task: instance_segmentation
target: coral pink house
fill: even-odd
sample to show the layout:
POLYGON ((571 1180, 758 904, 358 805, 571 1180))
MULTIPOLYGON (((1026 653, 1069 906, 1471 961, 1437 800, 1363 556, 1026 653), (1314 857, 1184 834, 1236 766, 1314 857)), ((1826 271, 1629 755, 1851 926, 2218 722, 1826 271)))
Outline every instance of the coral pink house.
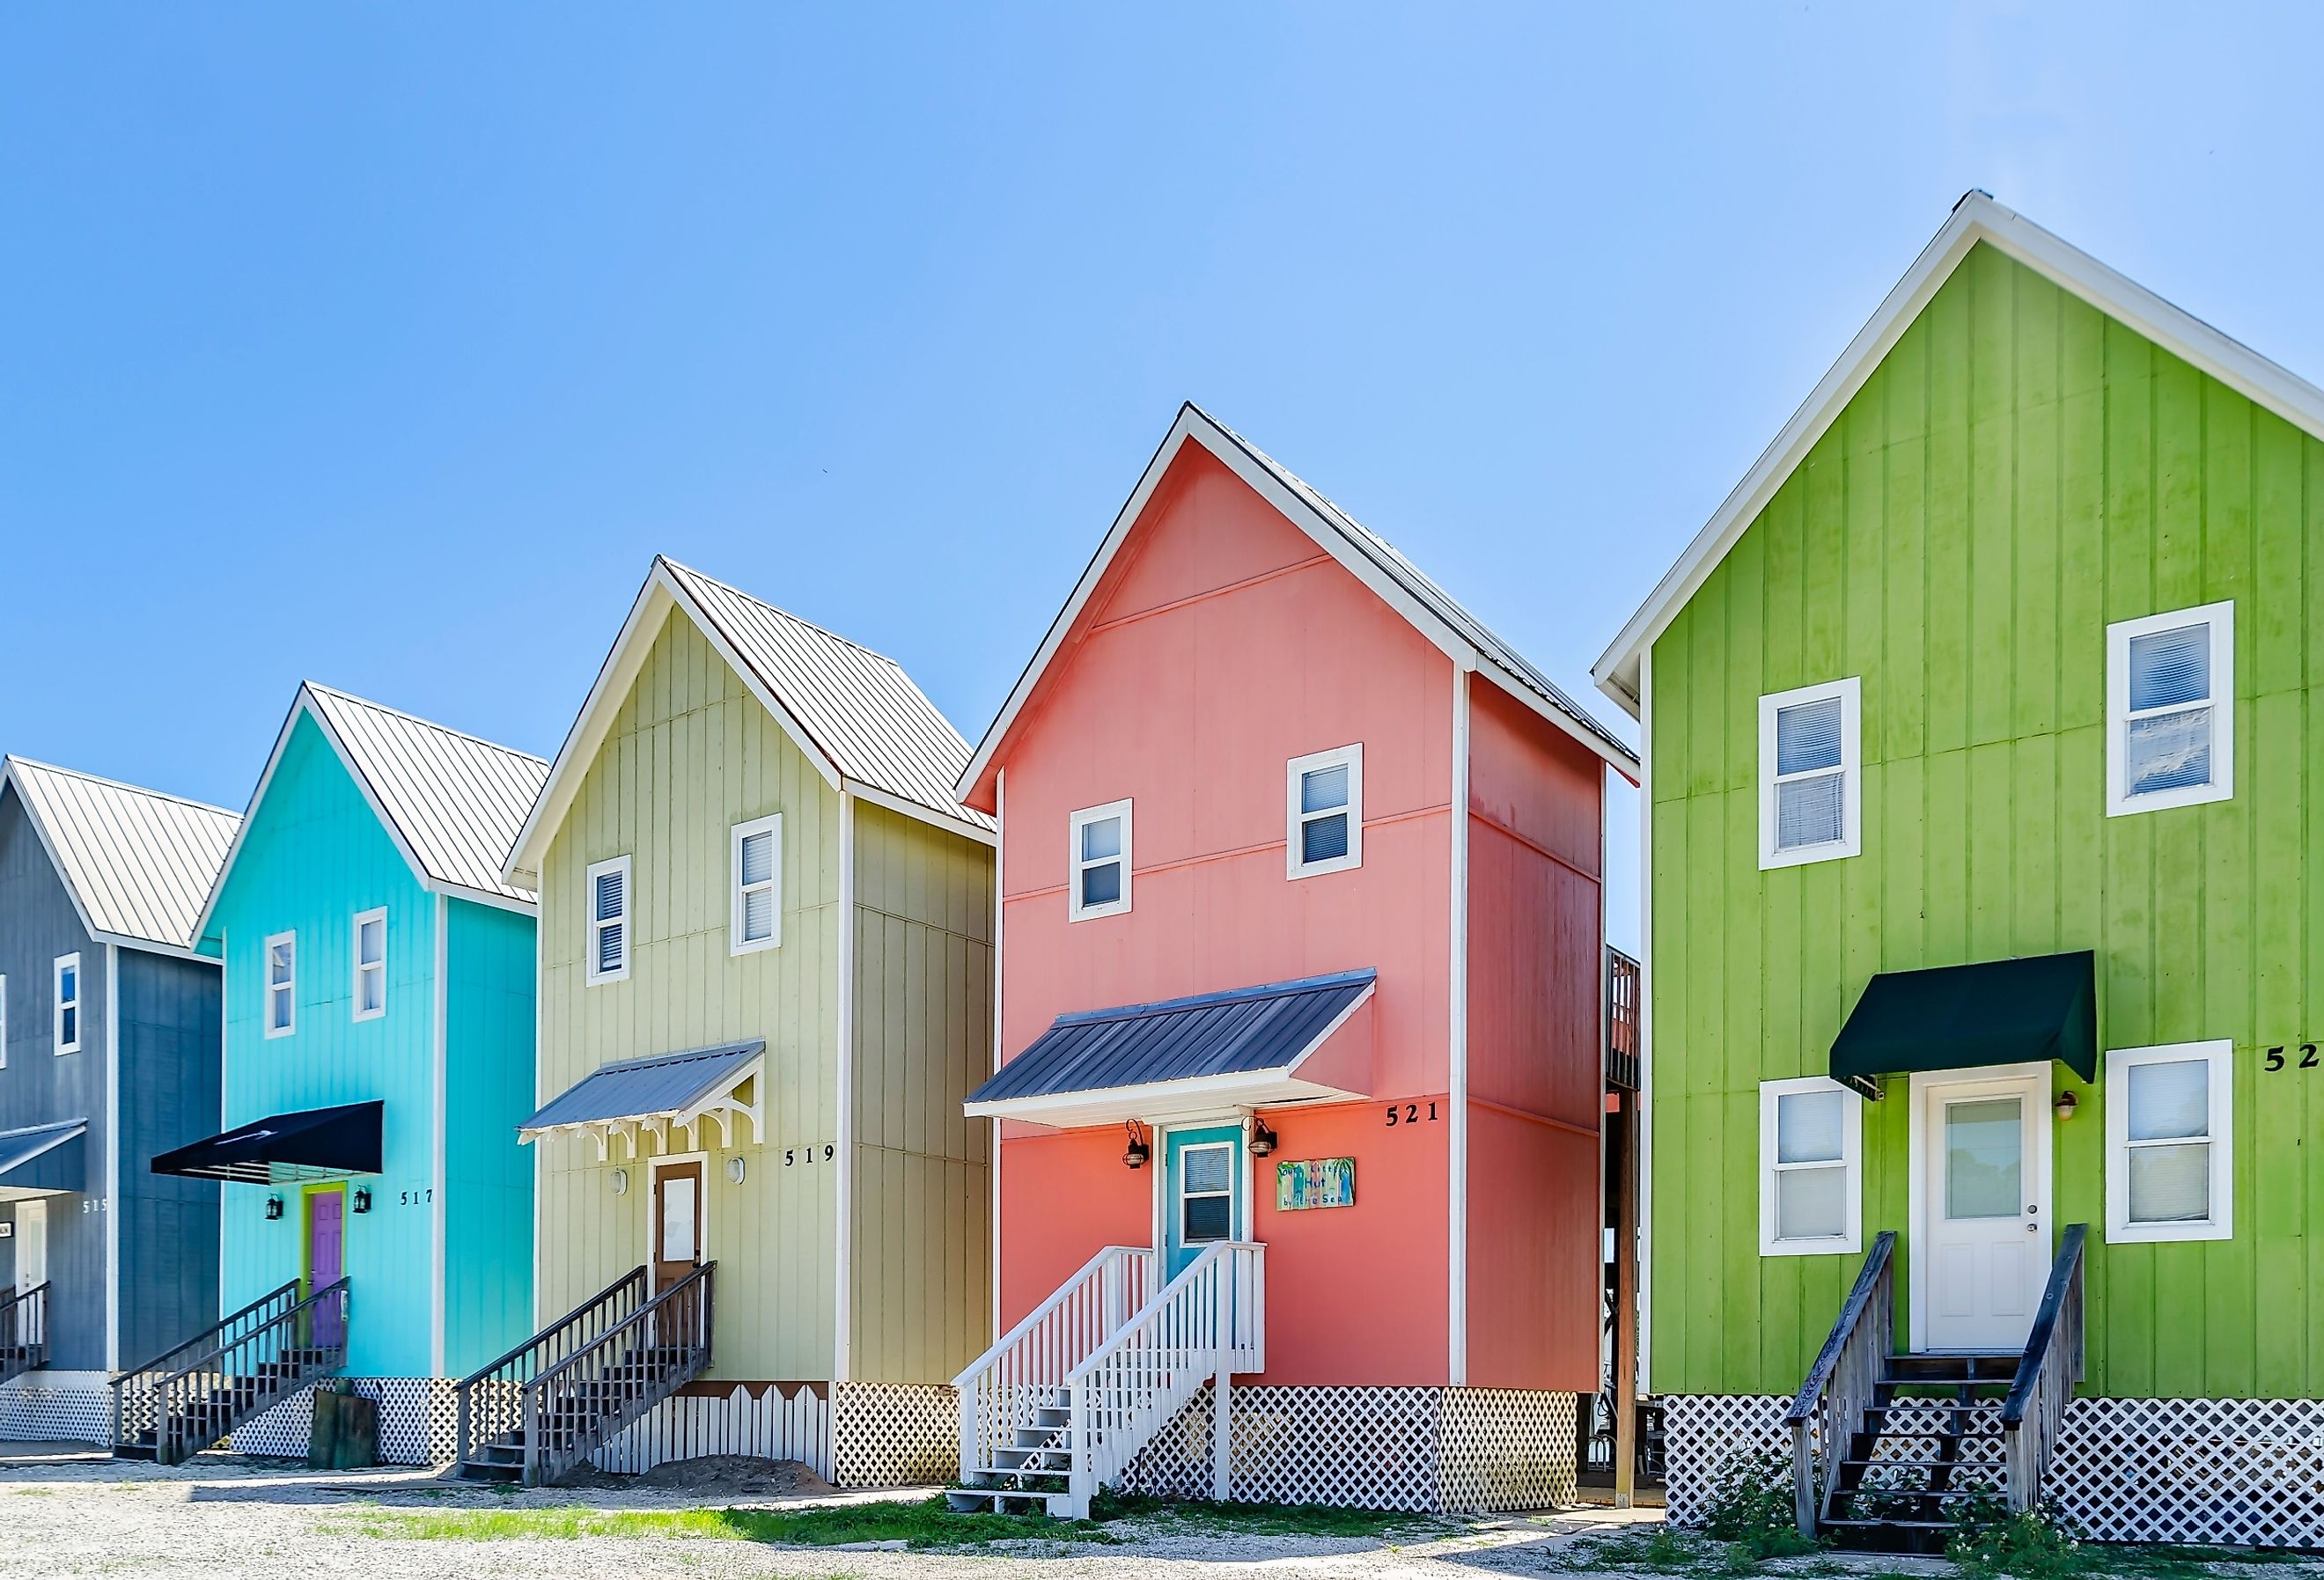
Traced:
POLYGON ((967 1106, 998 1123, 997 1345, 962 1378, 964 1476, 989 1501, 1037 1497, 1070 1511, 1107 1483, 1181 1493, 1422 1507, 1540 1506, 1573 1484, 1575 1394, 1598 1388, 1600 1306, 1601 791, 1606 768, 1635 774, 1630 753, 1388 546, 1192 405, 1185 408, 975 755, 960 786, 964 802, 1001 818, 1000 1069, 967 1106))

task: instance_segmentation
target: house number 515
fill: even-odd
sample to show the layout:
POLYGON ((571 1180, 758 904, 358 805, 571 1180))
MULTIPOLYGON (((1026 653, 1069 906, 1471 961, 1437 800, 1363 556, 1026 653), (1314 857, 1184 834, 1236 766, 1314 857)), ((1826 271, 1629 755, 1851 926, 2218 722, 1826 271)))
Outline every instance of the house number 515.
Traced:
MULTIPOLYGON (((2319 1065, 2319 1046, 2314 1043, 2299 1044, 2300 1055, 2296 1067, 2302 1069, 2317 1068, 2319 1065)), ((2265 1051, 2265 1068, 2271 1072, 2286 1068, 2289 1062, 2284 1046, 2269 1047, 2265 1051)))

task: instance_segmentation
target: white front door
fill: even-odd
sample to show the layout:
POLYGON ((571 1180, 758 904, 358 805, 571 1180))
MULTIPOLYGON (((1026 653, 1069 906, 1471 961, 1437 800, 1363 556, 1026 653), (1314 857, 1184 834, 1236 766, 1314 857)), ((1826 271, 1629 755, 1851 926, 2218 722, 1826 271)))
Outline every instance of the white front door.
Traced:
POLYGON ((17 1202, 14 1211, 15 1232, 14 1289, 21 1295, 47 1280, 47 1202, 42 1199, 27 1199, 17 1202))
POLYGON ((2050 1258, 2047 1140, 2049 1082, 2045 1072, 2004 1079, 1930 1082, 1920 1088, 1923 1168, 1921 1246, 1912 1275, 1922 1283, 1920 1349, 2003 1353, 2022 1350, 2046 1282, 2050 1258))

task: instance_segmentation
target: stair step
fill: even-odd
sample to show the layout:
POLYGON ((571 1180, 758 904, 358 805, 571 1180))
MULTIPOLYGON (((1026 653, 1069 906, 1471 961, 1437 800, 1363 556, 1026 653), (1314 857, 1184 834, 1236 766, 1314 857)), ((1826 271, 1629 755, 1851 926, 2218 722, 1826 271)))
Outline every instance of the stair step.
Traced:
POLYGON ((2006 1467, 2002 1461, 1910 1459, 1889 1457, 1849 1457, 1842 1459, 1842 1465, 1901 1469, 1984 1470, 2003 1471, 2006 1467))

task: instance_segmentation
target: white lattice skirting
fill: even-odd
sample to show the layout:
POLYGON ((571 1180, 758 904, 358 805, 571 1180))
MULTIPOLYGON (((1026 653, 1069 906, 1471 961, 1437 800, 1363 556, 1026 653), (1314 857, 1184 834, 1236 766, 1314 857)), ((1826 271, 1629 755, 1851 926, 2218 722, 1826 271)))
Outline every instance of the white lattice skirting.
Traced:
POLYGON ((825 1384, 804 1382, 738 1382, 731 1384, 696 1384, 661 1403, 590 1456, 596 1468, 616 1474, 641 1474, 663 1464, 715 1455, 800 1461, 828 1480, 831 1471, 831 1410, 825 1384))
MULTIPOLYGON (((2044 1491, 2089 1538, 2108 1541, 2212 1542, 2302 1548, 2324 1547, 2324 1400, 2083 1399, 2070 1403, 2044 1491)), ((1682 1524, 1699 1520, 1711 1481, 1731 1455, 1760 1448, 1789 1450, 1784 1399, 1769 1396, 1676 1395, 1665 1397, 1669 1519, 1682 1524)))
POLYGON ((108 1375, 98 1372, 39 1371, 26 1373, 0 1387, 0 1441, 43 1441, 108 1444, 111 1431, 111 1394, 108 1375))
MULTIPOLYGON (((1301 1387, 1259 1385, 1231 1390, 1230 1497, 1238 1501, 1437 1511, 1497 1511, 1544 1508, 1575 1500, 1577 1399, 1572 1393, 1413 1387, 1301 1387)), ((1129 1491, 1161 1496, 1207 1499, 1213 1492, 1212 1393, 1207 1388, 1133 1460, 1124 1481, 1129 1491)))
MULTIPOLYGON (((456 1426, 456 1380, 442 1378, 359 1378, 348 1380, 354 1392, 378 1401, 377 1451, 382 1464, 413 1465, 447 1464, 454 1457, 456 1426)), ((311 1430, 314 1388, 307 1388, 250 1420, 232 1434, 227 1443, 235 1452, 261 1456, 303 1458, 307 1455, 311 1430)))
POLYGON ((959 1464, 959 1409, 956 1391, 949 1385, 915 1385, 849 1382, 833 1385, 831 1410, 831 1467, 825 1473, 835 1483, 850 1488, 945 1484, 957 1478, 959 1464))

